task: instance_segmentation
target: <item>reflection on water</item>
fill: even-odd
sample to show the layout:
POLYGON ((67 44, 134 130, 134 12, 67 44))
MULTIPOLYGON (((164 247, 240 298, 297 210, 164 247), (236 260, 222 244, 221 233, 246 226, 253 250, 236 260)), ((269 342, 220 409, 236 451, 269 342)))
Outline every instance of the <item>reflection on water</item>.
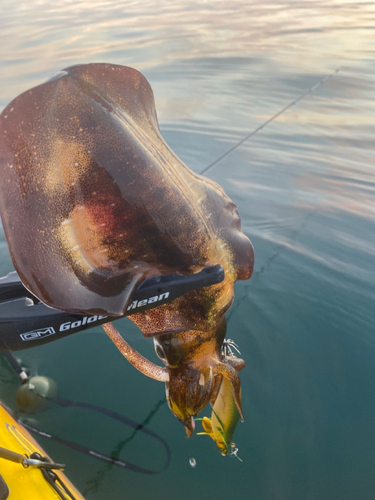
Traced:
MULTIPOLYGON (((236 301, 229 314, 229 334, 239 345, 248 365, 242 373, 245 423, 238 428, 235 439, 244 463, 218 456, 214 444, 199 436, 186 441, 179 425, 163 406, 149 423, 172 447, 172 463, 167 471, 152 478, 103 467, 92 458, 83 457, 56 444, 42 443, 56 460, 68 463, 67 473, 89 499, 114 498, 216 498, 295 500, 373 498, 375 455, 375 390, 374 285, 375 279, 374 182, 375 4, 340 0, 286 2, 232 1, 111 2, 61 1, 14 2, 3 0, 0 9, 0 108, 4 107, 12 98, 66 66, 87 62, 108 62, 133 66, 144 72, 153 87, 162 134, 175 152, 197 173, 329 73, 339 72, 231 153, 206 173, 222 185, 239 207, 244 229, 255 245, 256 267, 252 280, 236 284, 236 301), (196 458, 197 467, 189 467, 189 457, 196 458)), ((109 408, 142 422, 163 396, 163 386, 144 378, 126 365, 98 328, 19 355, 33 372, 51 376, 58 382, 60 396, 109 408)), ((38 427, 108 453, 127 438, 121 429, 87 423, 87 419, 66 408, 65 413, 52 409, 37 417, 38 427)), ((137 464, 162 459, 136 438, 119 454, 137 464)), ((152 359, 154 347, 126 320, 117 323, 132 345, 152 359)), ((17 383, 2 362, 0 373, 1 396, 11 407, 17 383)), ((0 241, 0 272, 4 275, 11 267, 3 235, 0 241)))

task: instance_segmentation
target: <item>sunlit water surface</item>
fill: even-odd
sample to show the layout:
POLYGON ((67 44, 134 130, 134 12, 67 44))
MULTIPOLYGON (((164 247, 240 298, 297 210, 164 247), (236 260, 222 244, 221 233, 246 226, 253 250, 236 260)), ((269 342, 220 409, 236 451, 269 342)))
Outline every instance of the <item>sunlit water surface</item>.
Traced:
MULTIPOLYGON (((98 2, 74 0, 21 2, 2 0, 0 7, 0 109, 21 92, 44 81, 60 69, 77 63, 108 62, 132 66, 145 73, 154 90, 162 134, 173 150, 197 173, 283 108, 327 76, 331 77, 207 171, 206 175, 220 183, 239 208, 244 232, 253 240, 257 264, 252 280, 236 284, 236 301, 229 313, 229 336, 236 341, 248 366, 241 374, 246 422, 238 427, 235 439, 243 464, 234 458, 223 458, 208 437, 195 436, 185 441, 183 428, 166 407, 163 385, 144 377, 127 364, 99 327, 42 347, 17 353, 31 373, 52 376, 58 384, 59 396, 108 408, 148 425, 168 442, 173 455, 169 468, 158 475, 142 475, 105 464, 42 438, 40 442, 56 461, 67 463, 67 474, 88 499, 176 499, 333 500, 374 499, 375 484, 375 260, 375 183, 374 179, 375 87, 375 8, 373 2, 301 0, 284 2, 242 1, 98 2), (188 465, 193 456, 197 467, 188 465)), ((120 449, 120 459, 160 470, 165 458, 163 447, 140 433, 123 445, 133 431, 87 410, 53 407, 27 421, 48 432, 108 454, 120 449)), ((152 345, 128 319, 117 322, 121 332, 137 350, 156 361, 152 345)), ((0 387, 2 400, 13 408, 18 381, 4 359, 0 356, 0 387)), ((0 243, 0 275, 12 270, 3 233, 0 243)))

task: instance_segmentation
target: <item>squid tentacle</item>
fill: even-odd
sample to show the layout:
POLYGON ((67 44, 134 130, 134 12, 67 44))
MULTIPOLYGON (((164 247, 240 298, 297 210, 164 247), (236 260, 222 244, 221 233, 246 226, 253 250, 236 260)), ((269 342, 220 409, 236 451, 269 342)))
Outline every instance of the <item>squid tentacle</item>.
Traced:
POLYGON ((215 378, 215 382, 211 395, 210 402, 213 406, 217 398, 222 381, 223 377, 221 375, 217 375, 215 378))
POLYGON ((212 367, 211 367, 203 371, 204 381, 204 388, 199 403, 196 408, 197 412, 201 411, 210 401, 212 396, 213 391, 215 387, 215 380, 214 380, 212 367))
POLYGON ((121 336, 115 327, 110 322, 102 325, 103 329, 124 357, 139 371, 145 375, 158 381, 167 382, 169 379, 169 375, 166 369, 151 362, 140 354, 127 343, 121 336))

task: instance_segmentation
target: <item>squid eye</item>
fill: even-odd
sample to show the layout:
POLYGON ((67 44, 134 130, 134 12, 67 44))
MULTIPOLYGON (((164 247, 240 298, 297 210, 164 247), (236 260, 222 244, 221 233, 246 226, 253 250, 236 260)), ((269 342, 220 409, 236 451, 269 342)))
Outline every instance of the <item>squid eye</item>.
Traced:
POLYGON ((162 347, 161 346, 154 338, 154 343, 155 351, 157 355, 162 361, 166 361, 166 357, 162 347))
POLYGON ((159 358, 164 359, 165 359, 165 356, 163 351, 161 347, 159 346, 161 345, 156 345, 155 348, 156 353, 159 358))

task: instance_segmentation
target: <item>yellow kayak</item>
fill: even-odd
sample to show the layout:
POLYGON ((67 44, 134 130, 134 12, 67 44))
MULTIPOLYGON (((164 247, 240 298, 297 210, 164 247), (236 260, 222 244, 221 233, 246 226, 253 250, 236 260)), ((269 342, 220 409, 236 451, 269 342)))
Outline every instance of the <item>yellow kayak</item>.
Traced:
POLYGON ((5 458, 0 458, 0 500, 17 500, 24 498, 30 500, 84 500, 84 498, 61 471, 54 469, 52 473, 47 473, 47 468, 42 469, 36 465, 27 465, 33 458, 38 459, 45 457, 51 461, 49 457, 28 432, 12 415, 10 411, 0 402, 0 456, 5 458), (23 464, 21 454, 27 459, 23 464), (37 452, 41 457, 32 455, 37 452), (17 463, 18 457, 22 460, 17 463))

